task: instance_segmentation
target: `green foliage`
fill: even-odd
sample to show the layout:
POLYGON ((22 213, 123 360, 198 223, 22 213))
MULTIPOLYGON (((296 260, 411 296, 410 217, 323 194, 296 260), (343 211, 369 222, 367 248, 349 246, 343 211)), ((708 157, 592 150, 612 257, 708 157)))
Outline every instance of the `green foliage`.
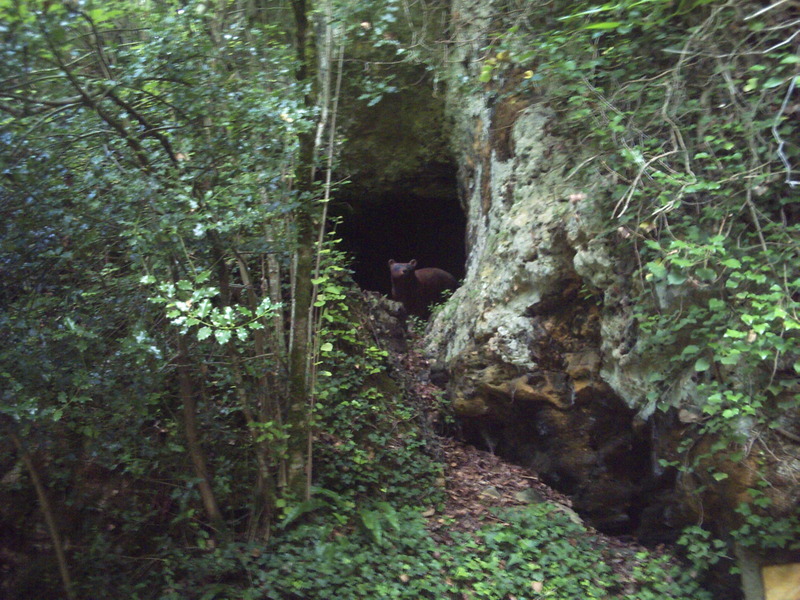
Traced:
MULTIPOLYGON (((62 533, 82 549, 67 557, 82 590, 148 588, 146 579, 134 586, 137 561, 159 561, 158 555, 185 544, 210 545, 195 460, 189 461, 189 417, 198 431, 194 448, 206 451, 205 466, 225 520, 240 533, 262 529, 274 510, 272 481, 286 433, 276 417, 283 388, 275 375, 284 366, 283 293, 291 253, 303 242, 287 224, 290 214, 318 207, 292 189, 290 173, 298 133, 312 130, 317 115, 303 103, 303 86, 294 78, 294 55, 285 31, 260 14, 202 10, 203 3, 102 3, 25 1, 0 3, 0 32, 4 40, 0 65, 0 137, 6 150, 0 158, 3 218, 0 224, 0 269, 5 277, 0 296, 0 333, 6 343, 0 353, 0 413, 11 417, 38 463, 55 506, 66 515, 62 533)), ((23 529, 38 531, 39 512, 30 510, 23 529)), ((24 544, 40 544, 26 533, 24 544)))
POLYGON ((800 515, 794 514, 779 518, 770 514, 770 509, 772 502, 762 489, 749 489, 748 491, 752 498, 750 502, 742 502, 737 509, 742 518, 743 524, 732 532, 732 536, 744 546, 754 546, 761 549, 770 549, 779 548, 793 551, 800 549, 800 538, 796 535, 800 528, 800 515))
MULTIPOLYGON (((739 421, 744 418, 767 425, 778 415, 773 399, 783 396, 793 386, 800 347, 800 339, 795 332, 800 326, 797 316, 797 308, 789 290, 798 283, 777 277, 772 262, 776 257, 759 253, 746 254, 726 248, 724 235, 704 236, 697 227, 689 227, 686 240, 671 240, 663 246, 654 240, 646 240, 646 246, 656 252, 657 259, 646 264, 646 280, 664 305, 661 313, 639 313, 641 329, 654 349, 682 345, 681 352, 670 360, 676 368, 692 367, 696 374, 698 400, 707 417, 702 424, 702 431, 723 431, 729 438, 738 439, 743 431, 739 421), (680 308, 668 305, 694 295, 695 302, 680 308)), ((650 393, 658 400, 658 388, 650 393)), ((670 370, 660 374, 668 378, 670 370)))
MULTIPOLYGON (((205 271, 195 277, 194 282, 184 279, 174 283, 161 284, 158 288, 158 295, 150 296, 150 301, 165 306, 166 314, 171 323, 185 333, 195 327, 197 340, 202 341, 213 335, 219 344, 227 344, 234 334, 239 341, 247 341, 249 331, 266 329, 265 320, 274 316, 280 305, 274 305, 269 297, 265 296, 253 311, 246 305, 229 306, 214 306, 214 298, 218 299, 220 292, 216 287, 198 287, 208 281, 212 273, 205 271)), ((144 284, 154 284, 156 279, 151 276, 145 276, 140 282, 144 284)))
POLYGON ((712 600, 712 595, 698 584, 696 580, 697 573, 686 569, 684 565, 676 563, 673 559, 663 556, 648 556, 646 552, 636 553, 636 562, 632 570, 632 577, 635 582, 636 593, 629 595, 625 594, 624 598, 634 597, 638 600, 661 600, 665 598, 695 598, 699 600, 712 600))
POLYGON ((463 545, 464 559, 457 561, 453 575, 454 580, 469 584, 477 598, 503 598, 511 595, 536 593, 534 597, 563 597, 600 598, 607 597, 613 586, 614 575, 610 567, 593 548, 595 540, 583 527, 572 522, 567 514, 543 503, 529 507, 522 511, 506 511, 499 514, 504 526, 490 526, 479 531, 475 539, 463 545))
POLYGON ((348 294, 348 272, 341 267, 345 256, 331 247, 324 252, 321 274, 315 283, 319 288, 317 306, 321 311, 320 344, 314 426, 321 432, 322 442, 316 451, 320 487, 358 498, 383 498, 397 503, 436 504, 441 500, 441 489, 434 484, 442 469, 428 453, 427 442, 419 428, 418 409, 388 375, 388 352, 376 345, 369 332, 353 313, 354 301, 348 294))
POLYGON ((352 520, 345 519, 335 501, 328 505, 332 513, 288 530, 273 538, 267 548, 240 544, 168 559, 169 591, 162 598, 209 597, 216 593, 222 597, 311 600, 335 597, 343 600, 364 598, 435 599, 471 597, 498 600, 515 597, 533 599, 622 598, 703 600, 710 597, 693 582, 692 574, 661 557, 639 552, 624 582, 608 565, 618 557, 602 554, 593 535, 554 506, 545 504, 498 512, 497 519, 473 534, 454 534, 452 543, 436 542, 417 511, 380 502, 356 512, 352 520), (192 563, 191 571, 179 566, 192 563))
POLYGON ((577 524, 562 510, 546 503, 498 513, 502 523, 485 527, 478 532, 475 540, 466 543, 461 551, 467 553, 466 560, 457 560, 453 579, 470 581, 470 587, 478 598, 504 598, 514 596, 537 598, 666 598, 707 598, 707 594, 696 584, 692 577, 677 565, 644 552, 639 553, 633 565, 632 581, 626 586, 611 569, 609 558, 597 551, 597 539, 581 525, 577 524))
POLYGON ((703 572, 724 559, 730 559, 727 554, 728 546, 724 541, 714 538, 709 531, 699 526, 691 526, 684 529, 677 543, 683 547, 688 558, 699 572, 703 572))
POLYGON ((442 548, 433 541, 425 528, 425 523, 416 512, 406 509, 385 511, 386 505, 377 505, 374 509, 363 511, 359 521, 370 524, 351 531, 336 529, 327 522, 306 525, 289 532, 278 540, 263 554, 250 560, 248 566, 257 577, 254 581, 260 598, 344 598, 447 598, 449 587, 444 576, 446 556, 441 553, 442 548), (376 530, 383 533, 376 539, 376 530))

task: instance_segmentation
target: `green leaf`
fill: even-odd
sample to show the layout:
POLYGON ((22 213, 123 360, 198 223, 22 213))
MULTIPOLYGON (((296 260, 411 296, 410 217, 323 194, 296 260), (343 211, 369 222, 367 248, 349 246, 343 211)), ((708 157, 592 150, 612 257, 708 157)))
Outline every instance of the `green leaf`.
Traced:
POLYGON ((583 29, 590 30, 604 30, 615 29, 621 26, 623 23, 619 21, 608 21, 604 22, 593 23, 585 26, 584 25, 583 29))
POLYGON ((681 356, 684 357, 699 354, 700 348, 696 345, 688 345, 682 350, 681 356))
POLYGON ((785 79, 775 77, 771 77, 761 86, 765 89, 770 89, 778 87, 785 83, 785 79))
POLYGON ((197 339, 200 341, 204 340, 209 337, 212 333, 212 329, 209 327, 205 326, 205 327, 200 328, 197 333, 197 339))
POLYGON ((329 342, 328 342, 321 344, 320 349, 321 352, 331 352, 333 349, 333 344, 329 342))
POLYGON ((670 285, 675 285, 675 286, 683 284, 687 280, 686 276, 678 272, 670 271, 667 276, 667 280, 670 285))
POLYGON ((702 267, 704 268, 699 268, 696 272, 698 277, 706 281, 713 281, 716 277, 716 273, 713 269, 702 267))
POLYGON ((325 500, 313 497, 312 498, 294 506, 290 509, 286 511, 284 519, 278 524, 278 527, 285 528, 301 516, 307 513, 312 512, 320 508, 327 506, 328 504, 325 500))
POLYGON ((700 357, 696 362, 694 367, 696 371, 700 372, 705 371, 709 369, 711 364, 709 360, 705 357, 700 357))
POLYGON ((663 251, 662 250, 661 246, 658 241, 649 239, 648 239, 643 243, 649 248, 653 250, 659 251, 663 251))
POLYGON ((99 24, 109 20, 121 14, 121 11, 117 10, 110 10, 106 8, 95 8, 87 11, 88 16, 93 20, 95 24, 99 24))
POLYGON ((724 266, 731 268, 738 269, 742 267, 741 263, 738 259, 734 258, 728 258, 719 262, 724 266))
POLYGON ((725 309, 726 305, 724 301, 717 298, 710 298, 708 302, 708 306, 711 311, 717 312, 725 309))
POLYGON ((196 311, 197 316, 202 319, 207 317, 211 313, 212 305, 211 301, 207 299, 203 299, 198 305, 196 311))
POLYGON ((227 344, 230 340, 232 333, 232 331, 228 329, 219 329, 214 332, 214 336, 219 344, 227 344))
POLYGON ((377 511, 362 511, 360 515, 363 524, 374 541, 379 545, 382 543, 383 532, 377 511))
POLYGON ((747 333, 732 329, 727 329, 724 334, 724 338, 725 337, 736 339, 741 339, 746 337, 747 333))
POLYGON ((666 267, 660 262, 650 262, 646 264, 646 268, 656 277, 660 279, 666 275, 666 267))

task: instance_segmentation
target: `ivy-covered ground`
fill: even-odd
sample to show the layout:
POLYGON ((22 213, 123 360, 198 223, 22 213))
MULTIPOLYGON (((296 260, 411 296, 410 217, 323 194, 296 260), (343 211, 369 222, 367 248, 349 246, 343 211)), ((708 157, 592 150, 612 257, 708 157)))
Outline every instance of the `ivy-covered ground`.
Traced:
MULTIPOLYGON (((336 357, 343 367, 332 367, 328 377, 330 412, 321 409, 319 417, 328 424, 317 441, 318 482, 311 500, 286 510, 268 542, 236 543, 171 553, 164 562, 175 567, 157 598, 176 600, 188 598, 242 598, 263 600, 366 599, 573 600, 577 599, 702 600, 714 597, 698 583, 700 575, 679 561, 668 547, 647 548, 632 541, 610 538, 584 525, 571 508, 569 499, 544 485, 535 473, 436 432, 456 431, 440 390, 428 381, 429 366, 416 350, 404 344, 403 332, 373 309, 372 314, 345 334, 350 342, 333 346, 351 353, 336 357), (353 352, 360 340, 376 339, 394 350, 373 350, 359 357, 353 352)), ((333 319, 330 333, 336 337, 333 319)))
POLYGON ((661 562, 672 567, 680 568, 671 548, 663 545, 647 548, 630 538, 617 538, 605 535, 583 525, 578 515, 572 511, 570 499, 541 482, 535 473, 527 469, 507 463, 495 455, 453 440, 441 439, 441 447, 444 453, 447 497, 443 514, 429 519, 429 527, 435 537, 445 543, 451 539, 450 532, 454 531, 474 533, 484 527, 503 527, 510 524, 498 514, 498 509, 515 509, 524 512, 527 505, 546 505, 557 514, 563 514, 579 527, 575 529, 592 542, 593 549, 603 557, 625 592, 621 597, 639 597, 632 594, 642 585, 641 574, 652 568, 651 561, 661 562))
MULTIPOLYGON (((436 437, 432 442, 438 450, 443 466, 446 498, 441 511, 428 515, 427 526, 434 539, 445 546, 454 544, 453 535, 467 534, 479 538, 488 530, 514 529, 515 521, 508 516, 532 513, 546 516, 540 525, 544 530, 551 515, 557 539, 563 525, 567 545, 577 548, 589 547, 613 573, 615 594, 596 597, 621 598, 680 598, 683 586, 700 575, 686 568, 675 555, 676 549, 662 544, 648 548, 629 537, 619 538, 603 534, 583 524, 579 515, 572 510, 572 502, 568 497, 545 484, 533 470, 506 462, 496 455, 449 437, 436 437), (664 580, 658 585, 648 581, 649 576, 656 577, 660 571, 664 580)), ((413 348, 409 353, 397 356, 396 364, 405 371, 404 379, 411 383, 411 390, 417 401, 429 411, 435 411, 440 393, 427 379, 428 364, 413 348)), ((543 575, 542 579, 531 578, 531 590, 543 592, 547 577, 543 575)), ((559 590, 555 589, 532 598, 560 597, 559 590)), ((697 598, 705 597, 705 591, 696 588, 697 598)))

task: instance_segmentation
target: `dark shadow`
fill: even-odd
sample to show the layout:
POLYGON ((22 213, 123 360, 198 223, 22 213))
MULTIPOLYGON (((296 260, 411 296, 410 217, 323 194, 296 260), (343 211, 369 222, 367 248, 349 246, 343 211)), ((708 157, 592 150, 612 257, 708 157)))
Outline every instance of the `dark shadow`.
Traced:
POLYGON ((436 267, 446 270, 459 279, 464 276, 466 219, 458 200, 455 167, 449 163, 428 164, 412 177, 396 183, 390 190, 372 191, 366 186, 355 183, 345 187, 338 193, 332 206, 332 214, 341 220, 337 227, 337 234, 342 240, 343 247, 353 258, 354 279, 362 289, 381 292, 386 295, 390 294, 389 258, 404 263, 416 258, 420 267, 436 267))

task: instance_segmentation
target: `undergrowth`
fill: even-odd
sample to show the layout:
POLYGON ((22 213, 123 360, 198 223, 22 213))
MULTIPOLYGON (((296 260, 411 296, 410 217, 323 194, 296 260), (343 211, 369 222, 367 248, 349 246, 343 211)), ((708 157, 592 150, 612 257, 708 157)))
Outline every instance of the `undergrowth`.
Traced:
POLYGON ((192 572, 174 572, 163 598, 173 600, 192 598, 226 598, 288 600, 424 599, 471 598, 477 600, 531 599, 573 600, 577 598, 611 600, 635 597, 640 600, 672 599, 703 600, 711 597, 694 582, 693 574, 664 558, 642 551, 636 555, 628 572, 620 576, 608 565, 629 560, 604 550, 593 533, 573 521, 556 506, 546 503, 516 509, 497 511, 496 520, 474 533, 455 534, 447 544, 433 539, 419 511, 411 508, 394 509, 388 503, 357 511, 348 519, 334 511, 278 533, 267 547, 242 544, 216 549, 188 560, 185 556, 174 557, 175 564, 193 564, 192 572), (233 576, 239 583, 225 583, 233 576))
POLYGON ((547 503, 494 511, 494 517, 475 533, 461 533, 444 515, 443 466, 430 450, 435 441, 424 433, 416 404, 389 375, 389 354, 375 343, 350 298, 341 254, 330 249, 319 283, 323 326, 314 422, 316 432, 316 486, 310 499, 285 508, 268 541, 214 543, 206 536, 200 536, 194 548, 176 548, 168 543, 139 584, 126 577, 116 583, 115 592, 131 598, 272 600, 455 599, 469 598, 477 600, 544 599, 560 600, 629 598, 702 600, 709 597, 686 570, 661 556, 642 551, 633 557, 607 547, 594 532, 575 522, 562 507, 547 503), (435 535, 427 519, 436 519, 435 535), (611 564, 628 565, 616 571, 611 564))

